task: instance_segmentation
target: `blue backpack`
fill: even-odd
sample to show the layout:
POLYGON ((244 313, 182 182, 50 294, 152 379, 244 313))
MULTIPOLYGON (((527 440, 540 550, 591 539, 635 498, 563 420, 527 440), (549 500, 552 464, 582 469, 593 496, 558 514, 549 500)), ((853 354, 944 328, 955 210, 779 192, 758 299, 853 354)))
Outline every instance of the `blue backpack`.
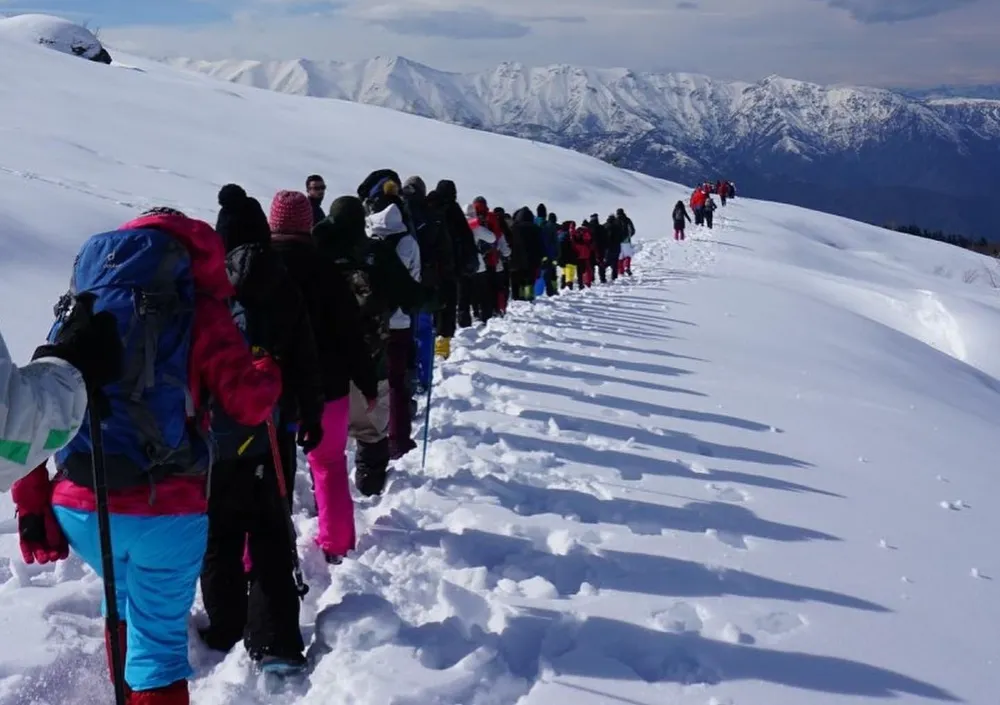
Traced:
MULTIPOLYGON (((101 422, 110 490, 151 484, 168 475, 205 473, 211 461, 206 444, 189 432, 188 417, 195 411, 189 385, 189 363, 194 315, 195 285, 187 248, 169 234, 155 229, 129 229, 94 235, 85 242, 75 260, 70 290, 56 308, 57 319, 48 337, 51 342, 61 326, 74 296, 86 292, 95 294, 94 312, 109 311, 116 317, 124 349, 123 379, 100 390, 107 402, 101 422)), ((92 439, 87 421, 72 442, 56 456, 58 467, 75 483, 89 485, 93 479, 91 467, 92 439)))

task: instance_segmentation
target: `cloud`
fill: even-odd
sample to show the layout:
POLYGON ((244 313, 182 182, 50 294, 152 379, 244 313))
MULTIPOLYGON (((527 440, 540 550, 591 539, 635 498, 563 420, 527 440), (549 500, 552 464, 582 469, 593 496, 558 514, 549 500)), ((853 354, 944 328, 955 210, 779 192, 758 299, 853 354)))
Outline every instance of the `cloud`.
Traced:
POLYGON ((957 10, 964 6, 979 2, 979 0, 824 0, 831 7, 848 11, 852 18, 863 23, 870 24, 902 22, 940 14, 957 10))
POLYGON ((522 22, 503 18, 481 8, 473 8, 466 10, 451 10, 405 11, 392 17, 369 20, 374 24, 401 35, 412 35, 463 40, 501 39, 514 39, 524 37, 532 32, 532 27, 522 22))
POLYGON ((114 50, 160 57, 183 56, 207 59, 298 59, 356 61, 379 55, 403 56, 445 71, 477 71, 491 68, 506 60, 531 65, 567 64, 701 73, 724 79, 758 80, 771 73, 815 82, 907 86, 947 83, 1000 83, 1000 67, 996 60, 996 27, 1000 26, 1000 0, 740 0, 507 0, 487 6, 484 0, 178 0, 167 3, 137 3, 133 0, 95 0, 92 6, 105 2, 171 7, 198 2, 211 5, 224 19, 170 27, 160 22, 109 22, 102 18, 102 39, 114 50), (725 51, 705 51, 705 37, 725 51))

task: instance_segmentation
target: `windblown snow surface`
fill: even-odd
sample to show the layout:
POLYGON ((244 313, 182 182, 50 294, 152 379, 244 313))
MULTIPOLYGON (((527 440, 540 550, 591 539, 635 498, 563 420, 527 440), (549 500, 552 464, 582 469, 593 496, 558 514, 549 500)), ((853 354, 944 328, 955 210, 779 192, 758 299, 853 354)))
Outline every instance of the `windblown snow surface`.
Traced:
MULTIPOLYGON (((417 451, 400 462, 383 499, 358 501, 360 546, 342 566, 328 568, 311 542, 316 530, 304 465, 297 485, 299 543, 310 585, 301 620, 312 666, 308 677, 271 693, 250 671, 242 647, 225 657, 206 651, 193 634, 205 617, 198 602, 191 620, 195 704, 358 705, 819 705, 883 701, 995 703, 1000 689, 1000 525, 994 448, 1000 408, 1000 276, 993 262, 962 250, 787 206, 740 200, 720 211, 719 227, 675 244, 664 216, 689 189, 621 171, 576 153, 463 129, 373 107, 282 95, 219 83, 138 59, 110 67, 0 41, 0 104, 0 305, 3 331, 21 361, 44 336, 79 243, 92 232, 116 226, 150 204, 167 204, 214 221, 216 191, 230 179, 264 199, 317 170, 337 192, 350 192, 370 169, 387 166, 428 179, 455 178, 465 200, 481 193, 510 208, 545 201, 564 219, 626 207, 642 239, 634 279, 513 308, 506 318, 458 335, 453 356, 436 370, 426 471, 417 451)), ((20 561, 11 502, 3 495, 0 546, 0 705, 110 703, 99 614, 100 582, 77 558, 47 567, 26 567, 20 561)))

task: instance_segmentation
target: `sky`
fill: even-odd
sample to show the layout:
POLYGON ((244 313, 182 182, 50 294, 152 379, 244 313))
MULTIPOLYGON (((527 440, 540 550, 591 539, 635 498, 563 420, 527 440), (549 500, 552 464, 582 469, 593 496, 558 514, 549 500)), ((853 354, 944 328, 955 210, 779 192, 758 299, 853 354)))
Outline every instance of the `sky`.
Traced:
POLYGON ((155 57, 270 59, 358 60, 381 55, 399 55, 448 71, 478 71, 508 60, 531 65, 562 63, 589 66, 696 72, 722 79, 755 80, 773 74, 810 81, 908 87, 954 84, 1000 83, 1000 0, 508 0, 481 3, 477 0, 0 0, 0 12, 47 12, 90 23, 110 48, 155 57))

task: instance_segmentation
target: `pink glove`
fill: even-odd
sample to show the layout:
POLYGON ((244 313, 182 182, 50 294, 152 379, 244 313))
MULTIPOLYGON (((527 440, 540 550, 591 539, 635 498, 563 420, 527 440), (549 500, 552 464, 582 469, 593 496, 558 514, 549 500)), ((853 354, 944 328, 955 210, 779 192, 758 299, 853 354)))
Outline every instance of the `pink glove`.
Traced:
POLYGON ((52 494, 52 487, 46 467, 43 463, 26 476, 14 484, 11 491, 17 512, 20 547, 24 561, 28 564, 45 564, 67 558, 69 553, 68 543, 54 515, 51 502, 52 494))

